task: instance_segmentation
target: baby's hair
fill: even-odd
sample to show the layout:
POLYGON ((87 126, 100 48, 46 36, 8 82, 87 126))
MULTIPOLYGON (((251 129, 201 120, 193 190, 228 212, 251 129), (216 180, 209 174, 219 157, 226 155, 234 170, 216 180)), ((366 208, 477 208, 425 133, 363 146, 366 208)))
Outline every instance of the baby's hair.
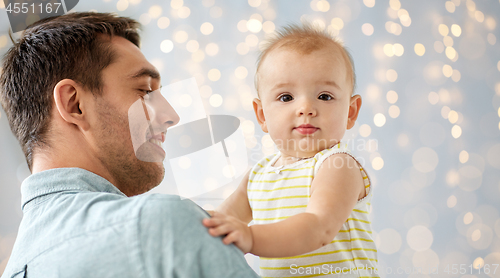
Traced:
POLYGON ((356 83, 354 64, 352 57, 341 41, 324 30, 315 27, 309 23, 304 22, 300 25, 292 24, 288 25, 277 31, 269 38, 265 40, 261 46, 261 52, 257 60, 257 68, 255 78, 255 86, 258 93, 259 93, 258 80, 259 69, 266 57, 274 50, 280 48, 285 48, 304 54, 308 54, 314 51, 333 46, 339 50, 345 62, 347 70, 347 77, 351 84, 352 90, 351 94, 354 94, 356 83))

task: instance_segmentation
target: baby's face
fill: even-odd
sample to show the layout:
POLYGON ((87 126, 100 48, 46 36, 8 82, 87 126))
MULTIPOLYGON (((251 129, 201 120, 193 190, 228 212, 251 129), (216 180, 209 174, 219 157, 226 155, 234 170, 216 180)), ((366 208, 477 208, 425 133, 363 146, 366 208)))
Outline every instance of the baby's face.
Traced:
POLYGON ((254 107, 263 131, 268 132, 280 151, 284 154, 296 157, 309 157, 324 149, 331 147, 341 140, 346 130, 353 126, 349 122, 350 107, 352 102, 351 95, 352 88, 347 79, 346 65, 339 51, 331 48, 326 48, 307 54, 303 54, 290 50, 283 49, 273 50, 265 59, 259 70, 259 88, 260 100, 255 100, 254 107))

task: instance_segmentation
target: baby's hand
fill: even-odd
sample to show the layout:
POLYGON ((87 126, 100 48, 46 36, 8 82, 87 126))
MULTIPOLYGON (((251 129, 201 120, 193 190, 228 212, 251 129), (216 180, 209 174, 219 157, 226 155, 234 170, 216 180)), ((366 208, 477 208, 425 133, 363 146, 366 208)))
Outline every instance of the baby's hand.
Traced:
POLYGON ((226 215, 222 213, 213 211, 212 218, 203 219, 203 225, 208 228, 209 234, 215 237, 225 235, 222 243, 226 244, 234 243, 242 252, 246 253, 250 252, 253 245, 253 239, 251 229, 247 225, 247 224, 234 217, 226 215))

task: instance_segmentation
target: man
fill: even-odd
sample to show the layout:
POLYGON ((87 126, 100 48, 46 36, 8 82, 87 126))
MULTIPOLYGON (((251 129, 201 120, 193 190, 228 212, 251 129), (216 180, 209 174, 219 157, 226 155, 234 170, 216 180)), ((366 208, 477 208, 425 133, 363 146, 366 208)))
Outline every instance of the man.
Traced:
POLYGON ((28 28, 5 56, 0 81, 0 99, 9 121, 10 127, 22 146, 32 175, 24 181, 21 188, 23 216, 14 248, 2 278, 9 277, 258 277, 247 264, 241 252, 234 246, 225 246, 219 238, 212 238, 200 222, 208 215, 192 202, 168 195, 139 195, 160 184, 164 174, 162 160, 166 154, 156 145, 164 140, 166 129, 179 121, 178 115, 163 98, 162 109, 146 108, 146 100, 160 88, 159 74, 139 50, 138 22, 128 18, 96 13, 73 13, 67 15, 41 20, 28 28), (128 113, 131 106, 138 101, 143 102, 149 125, 129 126, 128 113), (144 138, 141 149, 147 159, 138 160, 130 138, 139 134, 144 138))

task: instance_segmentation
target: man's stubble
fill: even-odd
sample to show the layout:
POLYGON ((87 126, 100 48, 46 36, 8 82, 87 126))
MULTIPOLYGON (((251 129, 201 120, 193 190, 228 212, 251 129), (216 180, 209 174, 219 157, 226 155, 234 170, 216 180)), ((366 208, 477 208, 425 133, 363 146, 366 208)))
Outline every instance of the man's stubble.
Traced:
POLYGON ((138 195, 147 192, 160 184, 164 177, 165 170, 162 162, 145 162, 138 159, 134 152, 129 128, 128 117, 121 115, 119 111, 111 104, 106 102, 103 98, 97 97, 96 102, 97 112, 99 121, 96 136, 96 143, 98 150, 97 156, 101 162, 108 170, 116 182, 115 186, 128 196, 138 195))

